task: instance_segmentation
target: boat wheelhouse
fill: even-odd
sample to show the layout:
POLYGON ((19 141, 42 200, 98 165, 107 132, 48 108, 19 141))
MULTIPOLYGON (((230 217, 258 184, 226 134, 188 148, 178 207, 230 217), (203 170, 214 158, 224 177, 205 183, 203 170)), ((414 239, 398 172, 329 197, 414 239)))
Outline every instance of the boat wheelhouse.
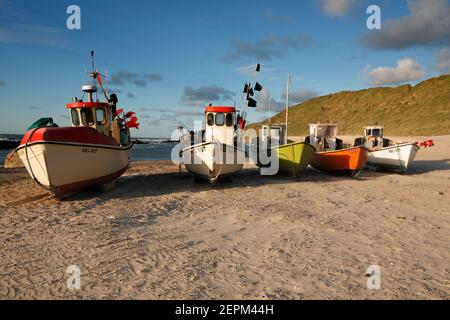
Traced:
POLYGON ((364 127, 364 137, 360 137, 355 139, 355 146, 361 145, 367 148, 371 149, 387 147, 393 142, 388 139, 384 139, 384 127, 376 125, 374 126, 368 126, 364 127))
POLYGON ((337 174, 349 174, 352 176, 358 176, 367 161, 367 149, 362 146, 353 147, 349 148, 345 148, 342 140, 337 137, 338 124, 334 123, 311 123, 309 127, 310 131, 310 135, 305 140, 317 149, 311 164, 314 168, 330 173, 337 174))
POLYGON ((384 138, 384 127, 376 125, 374 126, 368 126, 364 127, 364 137, 355 138, 355 146, 365 146, 368 150, 368 159, 367 164, 377 168, 394 170, 404 172, 406 172, 410 164, 414 159, 420 148, 416 143, 394 143, 392 140, 384 138))
POLYGON ((268 141, 269 143, 271 142, 275 142, 276 140, 277 145, 282 145, 287 143, 285 134, 286 130, 286 125, 284 124, 271 124, 269 125, 262 125, 261 130, 261 140, 264 142, 268 141))
POLYGON ((343 141, 337 138, 337 134, 338 124, 334 123, 311 123, 309 126, 309 136, 307 139, 308 142, 316 148, 316 152, 330 151, 342 149, 343 147, 343 141))
MULTIPOLYGON (((242 98, 242 109, 238 112, 235 107, 227 106, 214 106, 211 104, 205 108, 205 129, 200 131, 192 131, 188 134, 184 135, 181 140, 180 161, 184 163, 187 170, 193 174, 195 178, 205 178, 213 185, 221 178, 230 176, 241 170, 244 166, 246 153, 243 138, 246 122, 247 112, 249 108, 255 108, 258 102, 252 98, 256 92, 260 92, 263 88, 257 81, 254 86, 250 83, 245 83, 242 98)), ((253 79, 255 80, 256 73, 260 72, 261 65, 258 63, 256 66, 253 79)))
POLYGON ((278 172, 283 172, 291 174, 293 177, 297 177, 299 173, 306 169, 312 159, 315 149, 313 146, 306 142, 296 142, 288 140, 288 124, 289 94, 291 77, 288 75, 285 113, 286 115, 284 124, 263 125, 260 139, 256 139, 257 161, 257 166, 261 168, 273 167, 273 160, 278 161, 278 172), (267 159, 270 159, 269 163, 262 163, 261 156, 259 151, 262 146, 267 146, 267 159))
POLYGON ((236 110, 234 107, 222 106, 209 106, 205 108, 205 131, 196 133, 191 132, 183 138, 183 147, 181 151, 182 161, 188 170, 197 177, 205 178, 213 184, 219 179, 235 173, 242 169, 245 161, 245 152, 243 148, 241 132, 237 122, 236 110))

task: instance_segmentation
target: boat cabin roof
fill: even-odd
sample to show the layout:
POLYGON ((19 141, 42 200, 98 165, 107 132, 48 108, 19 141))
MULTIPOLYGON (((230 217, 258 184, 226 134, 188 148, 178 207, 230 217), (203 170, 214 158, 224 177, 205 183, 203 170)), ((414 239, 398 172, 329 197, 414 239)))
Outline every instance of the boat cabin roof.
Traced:
POLYGON ((335 138, 337 134, 338 124, 336 123, 310 123, 310 134, 316 137, 323 138, 335 138))
POLYGON ((235 107, 219 106, 207 106, 205 109, 205 113, 211 112, 214 113, 233 113, 236 111, 235 107))
POLYGON ((382 126, 366 126, 363 128, 367 130, 368 129, 384 129, 384 127, 382 126))
POLYGON ((323 128, 330 127, 336 127, 339 125, 336 123, 310 123, 309 126, 312 127, 325 127, 323 128))
POLYGON ((66 104, 66 107, 70 109, 75 108, 105 108, 109 106, 108 103, 94 102, 76 102, 72 103, 66 104))

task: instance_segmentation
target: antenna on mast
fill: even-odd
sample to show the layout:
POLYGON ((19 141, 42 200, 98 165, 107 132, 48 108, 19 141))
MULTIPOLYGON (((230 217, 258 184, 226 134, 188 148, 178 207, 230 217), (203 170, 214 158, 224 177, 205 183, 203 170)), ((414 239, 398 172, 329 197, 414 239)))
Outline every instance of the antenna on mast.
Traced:
POLYGON ((106 86, 105 93, 108 98, 109 93, 108 95, 108 69, 106 69, 105 72, 105 88, 106 86))
POLYGON ((95 72, 94 59, 94 50, 91 50, 91 60, 92 72, 95 72))
POLYGON ((268 111, 269 125, 271 125, 271 100, 270 89, 268 92, 268 96, 269 102, 268 111))
POLYGON ((285 143, 288 143, 288 122, 289 104, 289 94, 291 77, 289 73, 288 75, 287 85, 286 94, 286 108, 285 115, 286 113, 285 126, 286 126, 285 131, 285 143))
POLYGON ((371 125, 373 125, 373 104, 369 105, 371 106, 371 125))

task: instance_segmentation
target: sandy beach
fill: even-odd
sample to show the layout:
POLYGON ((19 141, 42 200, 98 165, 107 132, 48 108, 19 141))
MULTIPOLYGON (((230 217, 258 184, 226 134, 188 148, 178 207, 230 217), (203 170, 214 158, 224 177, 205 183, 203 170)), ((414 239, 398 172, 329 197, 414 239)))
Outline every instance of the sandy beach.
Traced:
MULTIPOLYGON (((181 174, 170 161, 134 162, 128 171, 105 193, 86 192, 64 201, 54 199, 33 182, 24 169, 0 169, 0 298, 7 299, 328 299, 448 299, 450 290, 450 142, 450 136, 434 137, 436 147, 421 150, 407 175, 366 170, 357 179, 329 176, 310 168, 297 179, 287 176, 261 177, 255 167, 248 166, 230 181, 222 182, 213 188, 207 184, 196 183, 184 170, 181 174), (381 266, 381 290, 368 290, 366 271, 371 264, 381 266), (81 270, 81 290, 67 289, 67 267, 76 264, 81 270)), ((402 140, 420 141, 425 138, 417 137, 402 140)))

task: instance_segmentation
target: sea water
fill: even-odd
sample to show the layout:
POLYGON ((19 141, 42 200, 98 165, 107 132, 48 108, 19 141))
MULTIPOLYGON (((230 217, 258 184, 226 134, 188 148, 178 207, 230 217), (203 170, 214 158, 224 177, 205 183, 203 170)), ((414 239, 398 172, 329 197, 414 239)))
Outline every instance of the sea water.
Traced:
MULTIPOLYGON (((139 140, 145 142, 145 144, 135 144, 131 150, 130 155, 130 161, 140 161, 163 160, 171 160, 171 153, 176 144, 174 143, 168 142, 167 143, 168 139, 153 138, 139 139, 139 140)), ((4 162, 6 156, 12 149, 0 149, 0 166, 2 166, 4 162)), ((5 140, 20 140, 21 136, 9 135, 0 135, 0 139, 5 140)))

